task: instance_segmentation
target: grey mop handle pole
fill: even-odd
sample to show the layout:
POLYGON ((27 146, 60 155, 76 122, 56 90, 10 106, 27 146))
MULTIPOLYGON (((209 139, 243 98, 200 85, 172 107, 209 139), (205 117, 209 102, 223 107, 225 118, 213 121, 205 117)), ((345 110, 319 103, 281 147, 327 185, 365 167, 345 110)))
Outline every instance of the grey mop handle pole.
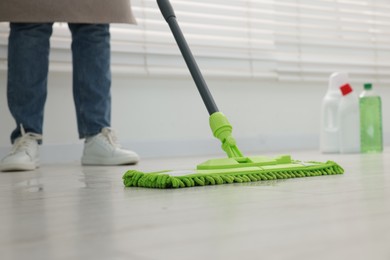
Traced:
POLYGON ((175 39, 189 70, 201 96, 210 116, 214 113, 219 111, 212 96, 195 60, 184 36, 178 24, 173 8, 168 0, 157 0, 158 5, 162 14, 169 25, 175 39))

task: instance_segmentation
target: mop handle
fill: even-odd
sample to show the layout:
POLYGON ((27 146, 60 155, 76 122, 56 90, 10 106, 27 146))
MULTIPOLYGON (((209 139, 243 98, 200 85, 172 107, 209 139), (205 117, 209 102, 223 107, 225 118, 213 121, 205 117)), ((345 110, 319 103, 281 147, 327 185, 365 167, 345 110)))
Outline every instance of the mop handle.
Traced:
POLYGON ((167 22, 173 34, 179 48, 190 72, 206 107, 208 111, 209 115, 211 115, 219 111, 212 96, 204 79, 194 58, 185 38, 179 26, 172 6, 168 0, 157 0, 157 3, 163 16, 167 22))

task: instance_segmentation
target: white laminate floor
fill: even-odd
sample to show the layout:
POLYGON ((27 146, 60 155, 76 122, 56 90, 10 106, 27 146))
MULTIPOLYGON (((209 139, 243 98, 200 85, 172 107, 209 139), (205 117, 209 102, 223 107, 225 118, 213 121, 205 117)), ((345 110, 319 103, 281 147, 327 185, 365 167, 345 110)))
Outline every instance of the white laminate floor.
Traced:
POLYGON ((78 163, 45 165, 35 171, 25 172, 0 173, 0 259, 136 259, 145 260, 168 259, 267 259, 334 259, 373 260, 390 259, 390 148, 381 154, 325 155, 316 152, 290 152, 294 159, 325 161, 330 159, 339 163, 345 170, 345 175, 316 177, 168 190, 136 188, 124 188, 120 178, 127 169, 137 169, 145 171, 191 168, 208 158, 176 158, 152 160, 144 160, 137 166, 105 167, 81 167, 78 163))

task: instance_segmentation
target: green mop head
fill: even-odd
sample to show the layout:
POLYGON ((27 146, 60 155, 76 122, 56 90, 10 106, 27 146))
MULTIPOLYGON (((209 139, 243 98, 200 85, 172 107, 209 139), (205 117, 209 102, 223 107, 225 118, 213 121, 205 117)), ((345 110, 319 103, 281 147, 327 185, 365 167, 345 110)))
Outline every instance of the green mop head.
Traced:
POLYGON ((124 185, 128 187, 167 188, 179 188, 210 185, 249 182, 256 181, 283 179, 327 175, 343 174, 344 170, 337 163, 330 161, 324 163, 320 162, 304 162, 296 160, 292 160, 290 156, 286 155, 273 158, 262 156, 244 157, 237 147, 234 139, 231 135, 232 127, 226 118, 222 113, 218 112, 210 115, 210 125, 215 136, 221 140, 223 149, 227 154, 229 158, 215 159, 210 160, 198 165, 196 170, 168 171, 170 170, 146 173, 134 170, 130 170, 125 173, 123 177, 124 185))
POLYGON ((198 165, 198 169, 189 171, 162 171, 146 173, 134 170, 130 170, 125 173, 123 177, 124 185, 127 187, 166 188, 181 188, 199 186, 236 183, 293 178, 316 176, 341 174, 345 171, 336 163, 331 161, 325 163, 317 162, 304 162, 293 160, 288 156, 283 156, 276 158, 259 157, 245 157, 245 160, 250 160, 249 164, 241 165, 236 161, 228 159, 217 159, 208 161, 204 164, 198 165), (217 168, 219 163, 224 167, 231 163, 236 166, 232 168, 217 168), (210 165, 216 167, 213 169, 199 169, 202 166, 210 165))

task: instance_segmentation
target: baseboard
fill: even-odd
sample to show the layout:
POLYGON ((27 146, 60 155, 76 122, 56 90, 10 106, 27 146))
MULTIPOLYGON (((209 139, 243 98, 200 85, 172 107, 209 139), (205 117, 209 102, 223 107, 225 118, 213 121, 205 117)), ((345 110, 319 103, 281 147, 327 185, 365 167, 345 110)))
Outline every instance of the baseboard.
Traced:
MULTIPOLYGON (((210 138, 199 140, 182 140, 160 141, 144 141, 122 142, 123 147, 136 151, 142 158, 171 157, 205 156, 210 155, 225 156, 221 148, 218 140, 210 138)), ((318 149, 318 136, 296 135, 292 136, 277 136, 239 139, 237 137, 237 142, 240 149, 244 154, 253 153, 289 152, 296 150, 310 150, 318 149)), ((79 143, 76 144, 60 144, 56 145, 50 144, 45 144, 40 147, 40 155, 42 163, 56 163, 79 162, 82 154, 83 144, 79 143)), ((0 147, 0 156, 1 158, 9 152, 10 147, 0 147)))

